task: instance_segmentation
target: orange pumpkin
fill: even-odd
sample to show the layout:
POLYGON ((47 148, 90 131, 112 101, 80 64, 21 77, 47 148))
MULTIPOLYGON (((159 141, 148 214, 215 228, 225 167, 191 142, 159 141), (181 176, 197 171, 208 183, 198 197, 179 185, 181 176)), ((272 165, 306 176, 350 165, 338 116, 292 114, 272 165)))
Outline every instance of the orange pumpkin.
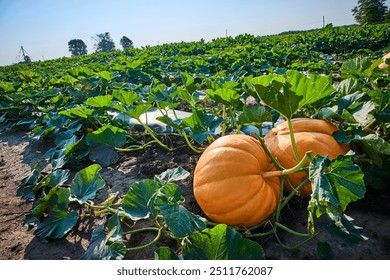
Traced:
MULTIPOLYGON (((301 159, 309 151, 311 151, 313 158, 316 154, 323 156, 328 155, 331 160, 342 154, 346 154, 350 149, 349 145, 345 144, 339 143, 333 138, 332 134, 339 129, 329 122, 323 120, 303 118, 299 118, 297 119, 292 119, 292 124, 296 145, 301 159)), ((297 165, 297 161, 294 155, 287 121, 283 122, 268 132, 264 139, 266 145, 272 154, 280 163, 285 168, 291 168, 297 165)), ((309 172, 299 172, 288 175, 289 180, 292 185, 296 187, 307 178, 309 172)), ((311 183, 309 182, 303 186, 300 191, 303 196, 310 196, 312 192, 311 183)), ((286 182, 285 187, 291 191, 290 185, 286 182)))
POLYGON ((262 174, 271 171, 277 170, 257 139, 247 135, 236 134, 221 137, 214 141, 203 153, 199 159, 194 174, 194 186, 193 184, 194 195, 199 205, 205 214, 213 221, 233 226, 237 225, 252 226, 262 222, 276 210, 278 204, 280 189, 280 177, 263 178, 262 174))

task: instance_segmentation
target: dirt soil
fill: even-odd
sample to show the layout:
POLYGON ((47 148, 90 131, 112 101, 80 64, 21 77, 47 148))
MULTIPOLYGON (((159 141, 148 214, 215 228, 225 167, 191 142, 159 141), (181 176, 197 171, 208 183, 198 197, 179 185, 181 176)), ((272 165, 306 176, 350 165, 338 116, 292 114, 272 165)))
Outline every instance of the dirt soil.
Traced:
MULTIPOLYGON (((52 140, 43 140, 35 141, 24 131, 13 130, 0 133, 0 259, 7 260, 25 259, 38 260, 79 259, 87 249, 91 235, 96 225, 103 221, 96 219, 92 220, 84 219, 62 239, 45 242, 39 241, 34 235, 34 228, 24 224, 25 215, 31 210, 32 203, 21 198, 21 182, 31 171, 35 163, 52 145, 52 140)), ((366 196, 363 200, 351 204, 347 211, 348 215, 354 218, 357 224, 364 228, 364 232, 368 239, 350 247, 346 246, 339 240, 326 234, 320 235, 319 239, 327 242, 331 245, 335 259, 363 259, 367 260, 390 259, 390 192, 378 192, 368 188, 366 196)), ((118 163, 102 170, 101 175, 113 192, 125 194, 132 183, 138 180, 150 178, 170 168, 181 166, 192 174, 198 158, 185 144, 182 140, 172 137, 170 141, 175 141, 175 151, 170 153, 158 146, 149 147, 147 150, 129 153, 122 153, 118 163)), ((273 237, 257 239, 264 248, 267 259, 316 259, 316 239, 295 250, 287 250, 281 247, 273 237)), ((305 231, 307 218, 307 201, 295 198, 283 213, 283 223, 299 231, 305 231)), ((202 215, 201 211, 197 205, 192 192, 192 176, 180 183, 186 200, 184 205, 192 212, 202 215)), ((129 259, 153 259, 153 253, 159 246, 170 246, 174 248, 174 243, 168 239, 162 239, 160 242, 142 251, 132 251, 124 258, 129 259)), ((153 239, 153 235, 139 235, 130 241, 130 245, 144 244, 153 239)), ((281 239, 289 244, 299 243, 302 239, 288 235, 281 235, 281 239)), ((103 198, 105 194, 103 190, 99 195, 103 198)), ((79 170, 72 170, 73 174, 79 170)))

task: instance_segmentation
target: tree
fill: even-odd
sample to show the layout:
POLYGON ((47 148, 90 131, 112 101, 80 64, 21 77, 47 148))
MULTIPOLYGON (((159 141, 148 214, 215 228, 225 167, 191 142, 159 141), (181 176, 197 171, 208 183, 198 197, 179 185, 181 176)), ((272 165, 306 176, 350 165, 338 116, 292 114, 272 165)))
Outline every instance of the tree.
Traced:
POLYGON ((353 16, 354 16, 356 21, 360 24, 373 24, 383 22, 385 19, 385 15, 388 9, 386 5, 385 4, 386 0, 359 0, 358 2, 358 6, 357 6, 352 9, 353 16))
POLYGON ((125 36, 124 36, 120 39, 120 43, 123 49, 124 50, 129 49, 134 47, 133 44, 132 40, 125 36))
POLYGON ((390 10, 389 8, 385 16, 385 22, 390 22, 390 10))
POLYGON ((115 50, 115 44, 111 38, 109 32, 105 32, 105 33, 96 34, 96 36, 91 38, 97 42, 94 45, 96 53, 97 52, 111 52, 115 50))
POLYGON ((71 52, 72 56, 76 56, 80 55, 87 54, 87 47, 85 43, 80 39, 73 39, 68 42, 69 51, 71 52))

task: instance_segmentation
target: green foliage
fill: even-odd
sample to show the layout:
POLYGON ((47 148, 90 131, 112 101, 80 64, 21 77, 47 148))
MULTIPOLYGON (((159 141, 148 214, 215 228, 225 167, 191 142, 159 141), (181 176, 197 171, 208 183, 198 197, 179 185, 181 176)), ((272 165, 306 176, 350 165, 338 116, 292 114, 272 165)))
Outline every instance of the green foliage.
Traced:
POLYGON ((183 257, 184 259, 195 260, 245 260, 264 259, 264 252, 261 246, 253 241, 242 238, 238 232, 225 225, 221 224, 210 229, 206 229, 200 232, 195 233, 189 237, 189 242, 184 246, 183 257))
POLYGON ((111 38, 109 31, 104 33, 96 34, 93 38, 95 41, 94 48, 95 46, 95 51, 96 53, 103 52, 113 52, 115 49, 115 44, 111 38))
POLYGON ((358 6, 354 7, 352 10, 353 15, 356 21, 360 24, 373 24, 383 22, 385 21, 386 13, 388 9, 388 8, 385 4, 386 0, 359 0, 358 2, 358 6))
POLYGON ((86 55, 87 53, 87 47, 85 43, 80 39, 73 39, 68 42, 69 51, 71 52, 72 56, 86 55))

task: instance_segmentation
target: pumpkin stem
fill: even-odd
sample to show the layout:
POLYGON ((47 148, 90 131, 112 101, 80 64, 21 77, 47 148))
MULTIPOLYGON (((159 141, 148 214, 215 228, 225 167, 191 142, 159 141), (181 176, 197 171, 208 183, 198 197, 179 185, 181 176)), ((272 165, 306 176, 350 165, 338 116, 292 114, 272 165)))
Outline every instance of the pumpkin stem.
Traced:
POLYGON ((292 147, 293 149, 294 155, 297 161, 300 162, 301 159, 299 154, 298 151, 296 144, 294 133, 292 125, 291 119, 287 119, 290 135, 292 147))
POLYGON ((277 170, 279 171, 270 171, 261 173, 261 176, 264 178, 269 178, 278 176, 282 176, 283 175, 281 170, 277 170))
POLYGON ((311 151, 307 151, 309 152, 306 152, 305 156, 301 159, 297 165, 289 169, 286 169, 282 171, 282 175, 288 175, 297 172, 302 171, 301 169, 305 168, 308 161, 310 161, 312 157, 311 155, 311 151))
POLYGON ((306 164, 311 158, 311 151, 310 151, 305 154, 305 155, 300 161, 297 165, 289 169, 280 170, 276 171, 270 171, 261 173, 261 174, 263 178, 268 178, 278 176, 287 175, 304 170, 301 169, 306 168, 306 164))

